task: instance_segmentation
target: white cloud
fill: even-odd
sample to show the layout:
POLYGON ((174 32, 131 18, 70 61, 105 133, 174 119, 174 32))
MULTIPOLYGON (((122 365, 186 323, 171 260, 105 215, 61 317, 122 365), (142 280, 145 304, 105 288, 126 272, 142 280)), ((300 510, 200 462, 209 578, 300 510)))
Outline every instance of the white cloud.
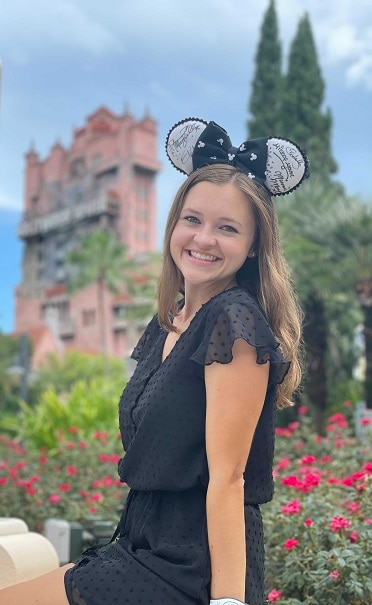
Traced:
POLYGON ((8 1, 6 9, 2 11, 0 26, 0 35, 2 42, 2 47, 14 62, 23 64, 27 62, 32 62, 33 57, 41 53, 48 53, 52 56, 59 52, 65 52, 67 48, 69 52, 82 51, 97 55, 111 51, 119 51, 123 48, 120 39, 88 10, 84 10, 83 3, 78 0, 58 0, 58 2, 51 2, 44 0, 35 0, 31 3, 27 3, 22 0, 16 0, 12 2, 8 1))
POLYGON ((22 199, 19 197, 14 197, 5 191, 4 190, 0 190, 0 209, 11 210, 18 211, 22 209, 22 199))
POLYGON ((368 89, 372 91, 372 52, 371 55, 366 55, 362 56, 350 66, 347 70, 346 74, 347 82, 350 86, 354 86, 360 84, 364 86, 368 89))

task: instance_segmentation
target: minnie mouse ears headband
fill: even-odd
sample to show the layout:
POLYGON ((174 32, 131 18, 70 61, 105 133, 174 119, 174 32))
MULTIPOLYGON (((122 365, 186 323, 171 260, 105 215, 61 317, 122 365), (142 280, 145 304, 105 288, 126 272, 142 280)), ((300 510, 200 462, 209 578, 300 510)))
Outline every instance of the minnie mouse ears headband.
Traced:
POLYGON ((237 148, 232 146, 231 141, 226 131, 214 122, 207 123, 203 120, 192 118, 188 118, 174 125, 168 134, 166 141, 166 154, 175 168, 187 175, 203 166, 217 164, 228 164, 232 165, 266 188, 272 196, 287 194, 296 189, 309 174, 309 164, 308 159, 304 152, 292 141, 277 137, 268 137, 246 141, 237 148))

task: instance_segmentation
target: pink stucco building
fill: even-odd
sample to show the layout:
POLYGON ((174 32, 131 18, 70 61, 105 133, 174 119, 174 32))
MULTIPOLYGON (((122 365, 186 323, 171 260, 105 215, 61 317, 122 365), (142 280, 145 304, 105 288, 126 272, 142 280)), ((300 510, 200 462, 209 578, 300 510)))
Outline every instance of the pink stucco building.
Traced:
MULTIPOLYGON (((24 198, 24 211, 18 233, 24 244, 23 255, 22 280, 16 290, 16 333, 29 333, 34 345, 34 361, 39 363, 49 349, 61 350, 76 349, 92 353, 100 353, 100 332, 97 319, 97 300, 95 284, 70 296, 67 291, 68 279, 65 263, 66 256, 79 242, 81 238, 96 230, 106 230, 115 234, 119 241, 126 245, 133 258, 156 248, 156 207, 155 178, 160 168, 157 153, 157 123, 148 115, 138 121, 127 111, 117 116, 104 106, 88 116, 84 126, 74 131, 71 145, 67 150, 57 141, 43 161, 33 148, 26 155, 24 198), (43 333, 41 327, 47 327, 53 336, 38 342, 32 337, 36 333, 43 333)), ((125 318, 125 310, 130 301, 124 291, 117 297, 106 291, 105 298, 105 318, 108 340, 108 352, 115 356, 126 356, 133 339, 132 327, 125 318)))

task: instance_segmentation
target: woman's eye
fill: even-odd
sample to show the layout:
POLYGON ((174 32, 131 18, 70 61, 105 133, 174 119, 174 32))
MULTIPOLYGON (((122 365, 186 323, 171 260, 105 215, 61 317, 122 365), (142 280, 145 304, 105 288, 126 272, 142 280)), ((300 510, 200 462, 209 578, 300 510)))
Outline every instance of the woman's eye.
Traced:
POLYGON ((221 227, 222 230, 232 233, 237 233, 237 230, 233 227, 229 225, 225 225, 221 227))
POLYGON ((193 216, 186 216, 185 215, 184 220, 191 223, 199 223, 199 219, 197 217, 193 216))

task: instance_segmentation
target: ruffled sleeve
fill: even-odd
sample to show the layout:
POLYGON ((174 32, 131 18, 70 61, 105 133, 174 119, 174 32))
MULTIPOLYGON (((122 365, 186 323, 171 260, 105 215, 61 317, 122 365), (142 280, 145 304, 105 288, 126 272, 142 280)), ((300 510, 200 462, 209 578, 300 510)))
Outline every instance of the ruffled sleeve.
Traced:
POLYGON ((159 333, 160 327, 157 314, 155 315, 149 323, 143 334, 139 340, 131 355, 131 358, 138 362, 141 358, 146 356, 151 348, 154 341, 154 336, 159 333))
POLYGON ((234 342, 240 338, 256 348, 258 365, 270 362, 269 382, 273 384, 280 384, 288 371, 290 362, 285 359, 279 348, 279 344, 263 314, 253 299, 248 296, 248 300, 236 301, 225 301, 222 307, 216 305, 209 310, 203 337, 198 347, 192 355, 191 359, 201 365, 209 365, 215 362, 227 364, 233 359, 232 349, 234 342))

